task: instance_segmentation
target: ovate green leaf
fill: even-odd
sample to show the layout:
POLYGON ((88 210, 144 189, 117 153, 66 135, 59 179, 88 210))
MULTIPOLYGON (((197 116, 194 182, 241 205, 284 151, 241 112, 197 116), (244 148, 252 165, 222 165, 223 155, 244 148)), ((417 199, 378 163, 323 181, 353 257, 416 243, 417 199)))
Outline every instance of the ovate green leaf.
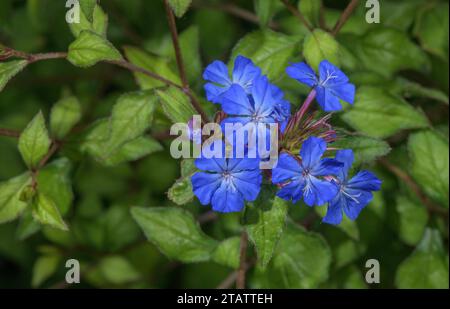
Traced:
POLYGON ((343 120, 355 129, 372 137, 381 138, 390 136, 404 129, 423 128, 428 126, 428 121, 424 114, 410 105, 399 97, 392 95, 381 89, 373 87, 362 87, 357 90, 354 106, 350 108, 342 116, 343 120))
POLYGON ((444 206, 448 208, 449 190, 449 147, 448 142, 443 139, 440 135, 430 130, 416 133, 411 135, 408 142, 408 146, 411 162, 411 174, 427 195, 439 202, 444 206))
POLYGON ((60 139, 66 136, 66 135, 81 118, 81 105, 76 97, 71 96, 71 97, 64 98, 57 102, 53 107, 51 111, 50 120, 50 128, 51 132, 56 138, 60 139))
POLYGON ((33 168, 37 167, 39 163, 47 153, 49 149, 51 142, 46 127, 44 118, 42 112, 39 112, 27 126, 21 134, 19 140, 18 147, 24 161, 29 168, 33 168))
POLYGON ((34 198, 32 205, 33 217, 42 224, 47 225, 63 230, 69 230, 66 224, 61 217, 60 213, 58 209, 53 200, 41 193, 37 193, 39 194, 34 198))
POLYGON ((14 60, 12 61, 4 62, 0 62, 0 92, 1 92, 9 80, 12 78, 23 69, 27 65, 27 61, 25 60, 14 60))
POLYGON ((217 242, 202 232, 198 224, 190 213, 180 208, 168 207, 155 207, 147 208, 133 207, 131 211, 132 215, 145 234, 149 241, 153 243, 166 255, 170 258, 178 260, 185 263, 205 261, 210 259, 212 251, 216 248, 217 242))
POLYGON ((82 67, 88 67, 93 65, 100 61, 117 61, 122 59, 120 52, 108 41, 105 38, 98 34, 88 30, 83 30, 72 44, 70 44, 67 59, 74 65, 82 67))

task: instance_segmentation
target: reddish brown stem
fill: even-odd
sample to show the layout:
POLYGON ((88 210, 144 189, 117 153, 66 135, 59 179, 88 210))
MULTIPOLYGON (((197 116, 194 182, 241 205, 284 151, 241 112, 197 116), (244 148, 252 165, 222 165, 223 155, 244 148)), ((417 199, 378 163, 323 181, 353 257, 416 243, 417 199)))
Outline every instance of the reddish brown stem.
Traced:
POLYGON ((0 136, 11 137, 15 138, 19 138, 21 133, 18 131, 7 129, 0 128, 0 136))
POLYGON ((359 2, 359 0, 351 0, 341 15, 339 19, 335 25, 331 33, 332 33, 333 36, 337 35, 337 34, 349 18, 357 6, 359 2))
POLYGON ((237 273, 236 284, 236 288, 239 289, 244 289, 246 284, 246 274, 247 268, 246 255, 248 244, 248 235, 246 231, 244 230, 241 235, 240 248, 240 259, 239 268, 237 273))
POLYGON ((313 28, 309 23, 304 17, 300 11, 293 5, 288 1, 290 0, 281 0, 288 10, 302 22, 307 29, 311 32, 313 31, 313 28))

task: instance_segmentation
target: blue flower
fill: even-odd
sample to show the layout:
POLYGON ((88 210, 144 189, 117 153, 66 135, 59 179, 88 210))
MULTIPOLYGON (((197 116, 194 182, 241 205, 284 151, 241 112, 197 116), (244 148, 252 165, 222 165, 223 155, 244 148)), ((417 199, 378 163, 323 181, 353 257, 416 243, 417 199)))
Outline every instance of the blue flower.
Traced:
MULTIPOLYGON (((241 159, 227 158, 223 155, 219 158, 206 158, 203 156, 195 160, 195 164, 197 168, 204 171, 195 173, 191 179, 194 193, 198 198, 202 205, 206 205, 211 204, 213 209, 218 212, 228 213, 229 212, 237 212, 243 209, 244 205, 244 201, 254 201, 257 197, 261 188, 262 176, 259 167, 259 160, 245 158, 241 159)), ((224 143, 220 142, 222 148, 224 143)))
POLYGON ((227 66, 221 61, 217 60, 208 65, 203 74, 203 78, 207 81, 210 81, 204 86, 206 93, 207 99, 214 103, 222 103, 222 96, 228 91, 232 85, 240 85, 246 93, 250 95, 254 79, 261 75, 261 69, 255 66, 251 60, 243 56, 240 55, 235 58, 234 66, 231 78, 230 78, 227 66))
MULTIPOLYGON (((233 137, 243 139, 245 144, 254 139, 258 144, 258 137, 266 137, 266 146, 270 139, 270 132, 268 124, 282 123, 287 118, 284 116, 280 116, 279 105, 284 103, 279 99, 283 97, 281 90, 275 93, 278 98, 274 98, 273 94, 275 89, 269 82, 266 76, 260 76, 254 80, 251 95, 247 95, 242 87, 238 85, 232 85, 222 99, 222 110, 230 116, 222 121, 222 127, 225 128, 227 123, 233 124, 238 123, 242 124, 245 131, 237 132, 233 137)), ((225 131, 225 134, 234 133, 225 131)), ((230 136, 226 135, 229 140, 230 136)))
POLYGON ((348 149, 349 150, 341 150, 336 153, 336 159, 344 164, 344 165, 341 171, 337 176, 337 181, 334 182, 338 189, 338 193, 329 203, 327 213, 322 221, 331 224, 339 224, 343 218, 343 212, 352 220, 356 219, 361 211, 373 198, 371 191, 378 191, 381 187, 381 182, 373 173, 364 170, 359 172, 352 178, 348 181, 348 172, 352 164, 354 159, 352 150, 348 149))
POLYGON ((337 175, 342 168, 343 164, 334 159, 329 158, 321 159, 327 147, 326 143, 323 139, 315 137, 309 137, 303 144, 300 153, 300 160, 286 153, 282 153, 279 158, 277 167, 272 170, 272 182, 281 186, 281 188, 277 194, 280 197, 287 200, 291 200, 295 203, 302 198, 308 206, 321 205, 331 200, 336 196, 338 189, 336 185, 328 181, 318 178, 322 176, 337 175))
POLYGON ((348 77, 338 68, 325 59, 319 65, 319 79, 315 74, 312 68, 307 64, 303 62, 299 63, 294 63, 285 70, 289 76, 310 87, 314 87, 317 92, 316 97, 317 101, 324 111, 328 112, 342 110, 340 99, 353 105, 355 93, 355 86, 349 82, 348 77))

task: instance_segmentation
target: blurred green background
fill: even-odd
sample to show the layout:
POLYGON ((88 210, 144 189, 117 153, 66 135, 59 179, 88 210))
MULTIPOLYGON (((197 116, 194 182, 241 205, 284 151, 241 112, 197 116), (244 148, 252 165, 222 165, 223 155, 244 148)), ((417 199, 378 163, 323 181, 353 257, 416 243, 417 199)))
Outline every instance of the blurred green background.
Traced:
MULTIPOLYGON (((346 224, 339 228, 322 224, 316 213, 303 205, 290 206, 289 213, 292 220, 321 235, 328 244, 331 260, 325 279, 308 287, 343 288, 376 288, 411 287, 448 288, 448 1, 385 1, 381 0, 381 24, 365 23, 366 8, 363 0, 336 38, 342 48, 341 66, 358 87, 371 86, 379 91, 372 100, 385 114, 372 121, 369 113, 377 114, 378 110, 359 110, 358 120, 344 116, 333 117, 333 123, 347 130, 355 130, 377 139, 365 147, 376 149, 376 157, 389 153, 382 161, 366 162, 362 151, 360 163, 371 168, 383 181, 383 188, 354 224, 346 224), (399 118, 392 126, 388 115, 399 111, 382 108, 392 95, 402 97, 405 103, 424 114, 429 124, 418 125, 399 118), (381 283, 369 285, 364 281, 365 261, 372 257, 381 263, 381 283), (401 175, 395 172, 395 167, 412 176, 438 210, 427 208, 401 175), (430 143, 411 155, 411 134, 424 133, 416 138, 430 143), (420 162, 425 163, 425 175, 414 172, 420 162), (408 49, 415 49, 420 55, 409 58, 408 49), (387 29, 395 34, 374 36, 387 29), (436 161, 439 170, 426 171, 436 161), (407 58, 407 65, 394 57, 407 58), (433 183, 445 186, 436 189, 433 183)), ((73 199, 64 217, 71 229, 67 233, 47 227, 30 227, 26 221, 26 212, 20 219, 0 225, 0 287, 68 287, 64 282, 67 258, 78 258, 82 265, 81 283, 75 287, 192 288, 211 288, 219 285, 234 269, 212 262, 184 264, 168 259, 149 243, 128 212, 131 206, 174 206, 165 193, 180 176, 178 161, 170 158, 168 140, 161 140, 164 150, 132 162, 106 168, 89 156, 78 151, 76 137, 55 156, 70 158, 65 176, 72 181, 73 199)), ((121 93, 139 89, 132 73, 102 62, 88 69, 77 68, 62 59, 32 64, 12 79, 0 94, 0 128, 22 130, 40 109, 47 117, 53 104, 67 93, 72 93, 82 103, 83 117, 79 126, 87 126, 97 119, 109 115, 115 100, 121 93)), ((264 0, 255 2, 273 2, 268 12, 261 11, 251 0, 221 1, 194 1, 187 13, 177 20, 179 32, 190 35, 185 46, 202 63, 187 61, 192 89, 203 98, 201 71, 214 59, 228 61, 234 46, 249 33, 269 27, 301 42, 309 31, 278 1, 264 0)), ((65 50, 74 39, 64 18, 67 9, 63 0, 0 0, 0 44, 31 53, 65 50)), ((177 73, 167 22, 162 1, 127 0, 103 0, 99 3, 109 17, 108 38, 120 51, 126 46, 136 46, 168 64, 169 70, 177 73)), ((0 183, 24 172, 26 168, 17 149, 17 139, 0 136, 0 183)), ((321 23, 331 29, 349 1, 323 1, 322 23, 316 17, 322 1, 304 1, 303 13, 316 28, 321 23)), ((227 214, 201 225, 206 233, 219 240, 238 235, 241 228, 239 214, 227 214)), ((306 88, 281 76, 273 81, 285 90, 293 106, 298 106, 307 92, 306 88)), ((291 287, 266 283, 272 277, 262 276, 252 268, 248 276, 249 287, 291 287)), ((169 120, 159 111, 149 134, 156 134, 168 128, 169 120)), ((197 216, 207 210, 196 201, 183 206, 197 216)), ((289 50, 288 60, 298 62, 301 58, 301 43, 289 50)), ((204 103, 206 109, 213 112, 215 105, 204 103)), ((402 111, 404 117, 422 117, 402 111)), ((297 8, 297 1, 290 2, 297 8)))

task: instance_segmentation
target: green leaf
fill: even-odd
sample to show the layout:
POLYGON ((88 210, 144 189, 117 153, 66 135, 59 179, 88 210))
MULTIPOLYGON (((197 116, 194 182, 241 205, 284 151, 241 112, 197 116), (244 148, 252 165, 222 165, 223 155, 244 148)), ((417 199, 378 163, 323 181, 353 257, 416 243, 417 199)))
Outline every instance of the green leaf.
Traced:
MULTIPOLYGON (((129 61, 135 65, 160 75, 173 82, 177 84, 181 84, 179 76, 170 68, 169 63, 166 59, 152 55, 138 48, 130 46, 125 46, 124 50, 126 57, 129 61)), ((148 89, 165 86, 166 85, 164 82, 157 80, 142 73, 134 72, 134 75, 141 89, 148 89)), ((191 54, 191 51, 187 52, 185 52, 191 54)), ((190 44, 194 44, 191 41, 190 44)))
POLYGON ((168 198, 176 204, 179 205, 183 205, 193 200, 194 197, 193 190, 190 177, 185 177, 187 178, 182 178, 177 180, 174 184, 168 191, 168 198))
POLYGON ((110 122, 110 135, 105 152, 107 153, 124 144, 124 143, 135 139, 144 133, 150 126, 153 118, 153 114, 157 98, 153 92, 145 91, 126 93, 119 98, 112 111, 110 122))
POLYGON ((27 203, 20 201, 20 195, 22 191, 26 186, 30 184, 31 180, 29 173, 26 173, 21 175, 4 182, 0 182, 0 223, 3 223, 11 221, 18 217, 23 211, 26 207, 27 203))
MULTIPOLYGON (((198 81, 201 75, 202 66, 200 53, 199 30, 197 26, 192 26, 180 33, 179 40, 180 48, 182 52, 183 61, 185 68, 186 74, 189 82, 194 83, 198 81)), ((175 54, 172 47, 171 49, 173 58, 175 58, 175 54)))
POLYGON ((268 25, 272 18, 275 12, 279 2, 275 1, 259 0, 254 0, 254 5, 256 14, 258 17, 259 23, 261 27, 265 27, 268 25))
POLYGON ((448 39, 449 35, 449 4, 440 2, 431 2, 424 6, 417 15, 414 30, 414 34, 419 40, 422 47, 431 53, 440 57, 448 63, 449 47, 449 43, 448 39))
POLYGON ((331 252, 325 240, 318 234, 311 232, 306 232, 303 228, 289 224, 282 237, 271 262, 265 274, 266 280, 264 286, 266 288, 314 288, 327 279, 331 260, 331 252))
POLYGON ((217 263, 231 268, 236 269, 239 267, 240 251, 240 237, 237 236, 226 239, 219 243, 217 247, 214 251, 212 255, 212 260, 217 263))
POLYGON ((377 139, 369 137, 361 136, 349 136, 338 139, 332 146, 341 149, 352 149, 355 159, 353 164, 356 166, 360 166, 361 164, 365 164, 370 163, 377 159, 377 158, 382 157, 389 153, 391 149, 388 143, 382 140, 377 139))
POLYGON ((3 90, 6 85, 8 81, 25 68, 28 63, 26 60, 15 60, 11 61, 5 62, 0 62, 0 92, 3 90))
POLYGON ((185 14, 189 7, 192 1, 193 0, 169 0, 169 4, 174 12, 175 15, 180 18, 181 17, 185 14))
POLYGON ((395 82, 393 85, 393 91, 396 91, 406 98, 415 97, 429 98, 443 103, 449 106, 449 99, 447 94, 442 91, 438 90, 439 89, 425 87, 418 83, 410 81, 406 79, 400 77, 395 80, 395 82))
POLYGON ((47 225, 66 231, 68 228, 66 224, 61 217, 60 213, 53 200, 41 193, 37 193, 39 194, 34 198, 32 205, 33 217, 42 224, 47 225))
POLYGON ((337 66, 341 65, 340 64, 339 55, 339 43, 328 33, 320 29, 316 29, 306 37, 303 44, 303 54, 307 63, 317 72, 319 64, 323 60, 327 60, 337 66))
POLYGON ((400 238, 408 245, 415 246, 421 239, 424 233, 428 219, 428 213, 425 206, 418 203, 403 195, 398 195, 396 199, 396 209, 399 215, 399 226, 398 224, 399 234, 400 238))
POLYGON ((27 208, 22 215, 18 226, 16 232, 17 239, 21 240, 22 241, 26 239, 40 230, 40 224, 33 219, 31 209, 27 208))
POLYGON ((53 254, 51 255, 45 255, 38 258, 33 266, 32 285, 35 288, 40 286, 56 272, 61 261, 61 256, 53 254))
POLYGON ((192 174, 195 173, 196 169, 193 160, 185 159, 181 161, 181 176, 172 186, 168 191, 168 198, 176 204, 179 205, 183 205, 191 201, 194 197, 191 179, 192 174))
POLYGON ((398 288, 419 288, 434 289, 432 288, 448 289, 449 285, 449 281, 448 272, 449 274, 448 260, 446 257, 439 231, 427 228, 421 241, 414 252, 406 259, 399 266, 396 273, 395 283, 398 288))
POLYGON ((131 216, 128 205, 113 205, 104 212, 102 216, 103 220, 104 240, 103 240, 105 248, 112 252, 119 250, 124 247, 132 244, 141 236, 141 232, 138 226, 131 216))
POLYGON ((310 24, 317 26, 319 25, 320 10, 322 5, 322 1, 320 0, 302 0, 298 2, 298 8, 299 10, 310 24))
POLYGON ((163 90, 156 90, 157 95, 159 96, 162 107, 167 117, 175 123, 187 123, 191 119, 194 114, 198 114, 191 104, 188 96, 184 92, 177 88, 171 86, 163 90))
POLYGON ((94 10, 97 5, 97 0, 79 0, 80 7, 83 14, 87 19, 88 21, 92 22, 93 20, 94 10))
POLYGON ((39 163, 44 157, 48 152, 51 142, 46 127, 44 118, 42 112, 39 112, 27 126, 21 134, 18 143, 18 147, 23 159, 27 166, 31 169, 37 167, 39 163))
POLYGON ((62 158, 52 162, 41 169, 37 177, 38 189, 40 193, 42 193, 53 200, 59 211, 63 216, 67 213, 73 201, 73 196, 71 176, 72 164, 67 158, 62 158))
POLYGON ((76 66, 83 67, 89 67, 100 61, 118 61, 123 59, 119 51, 108 41, 100 35, 88 30, 83 30, 74 42, 70 44, 67 59, 76 66))
POLYGON ((119 285, 137 281, 141 276, 139 272, 135 268, 128 260, 123 257, 116 255, 102 258, 99 264, 99 270, 104 278, 109 282, 113 284, 119 285))
POLYGON ((271 190, 262 190, 257 200, 253 204, 255 205, 246 207, 245 215, 246 227, 250 239, 254 245, 255 245, 258 257, 258 262, 262 269, 265 269, 267 265, 270 261, 277 246, 286 224, 286 219, 288 206, 286 201, 273 195, 271 190))
POLYGON ((423 131, 410 135, 408 143, 408 147, 411 163, 410 173, 416 181, 429 196, 443 205, 448 208, 449 190, 449 147, 448 142, 443 139, 440 135, 432 131, 423 131))
POLYGON ((110 123, 108 119, 101 119, 95 123, 93 127, 87 136, 82 146, 82 150, 87 152, 91 155, 100 163, 106 166, 114 166, 129 161, 133 161, 163 149, 159 142, 149 137, 142 136, 130 141, 123 143, 121 146, 117 147, 108 153, 105 153, 110 136, 110 123))
POLYGON ((163 150, 163 148, 160 143, 152 138, 148 137, 139 137, 131 141, 127 142, 109 156, 104 158, 103 164, 107 166, 114 166, 125 162, 134 161, 149 155, 156 152, 163 150))
POLYGON ((71 31, 75 37, 78 37, 83 30, 88 30, 93 32, 101 36, 106 38, 107 27, 108 23, 108 17, 99 5, 95 5, 92 10, 91 14, 92 18, 89 20, 83 10, 80 13, 80 23, 70 23, 69 26, 71 31))
POLYGON ((362 87, 357 90, 354 106, 342 115, 342 119, 355 129, 369 136, 377 138, 382 138, 390 136, 402 130, 406 129, 423 128, 428 126, 428 120, 422 112, 414 108, 402 99, 393 95, 381 89, 373 87, 362 87))
POLYGON ((378 73, 386 77, 391 77, 396 71, 407 69, 413 69, 421 71, 427 70, 429 66, 429 61, 425 53, 412 42, 404 32, 398 30, 387 28, 377 28, 369 32, 360 38, 352 41, 352 49, 361 61, 363 66, 368 69, 378 73))
POLYGON ((155 244, 163 254, 172 259, 176 259, 182 262, 186 263, 206 261, 210 259, 212 251, 216 248, 217 242, 202 232, 198 224, 190 213, 180 208, 166 207, 154 207, 148 208, 132 207, 131 212, 133 217, 144 232, 149 241, 155 244))
POLYGON ((76 97, 71 96, 71 97, 64 98, 57 102, 52 108, 50 118, 50 130, 56 138, 61 139, 66 136, 69 132, 78 122, 81 118, 81 105, 76 97))
POLYGON ((239 41, 233 50, 231 59, 233 63, 235 58, 239 55, 245 56, 253 60, 255 64, 259 66, 266 75, 271 79, 275 79, 283 75, 289 60, 299 45, 299 38, 295 36, 289 36, 269 30, 262 30, 253 32, 247 35, 239 41))

